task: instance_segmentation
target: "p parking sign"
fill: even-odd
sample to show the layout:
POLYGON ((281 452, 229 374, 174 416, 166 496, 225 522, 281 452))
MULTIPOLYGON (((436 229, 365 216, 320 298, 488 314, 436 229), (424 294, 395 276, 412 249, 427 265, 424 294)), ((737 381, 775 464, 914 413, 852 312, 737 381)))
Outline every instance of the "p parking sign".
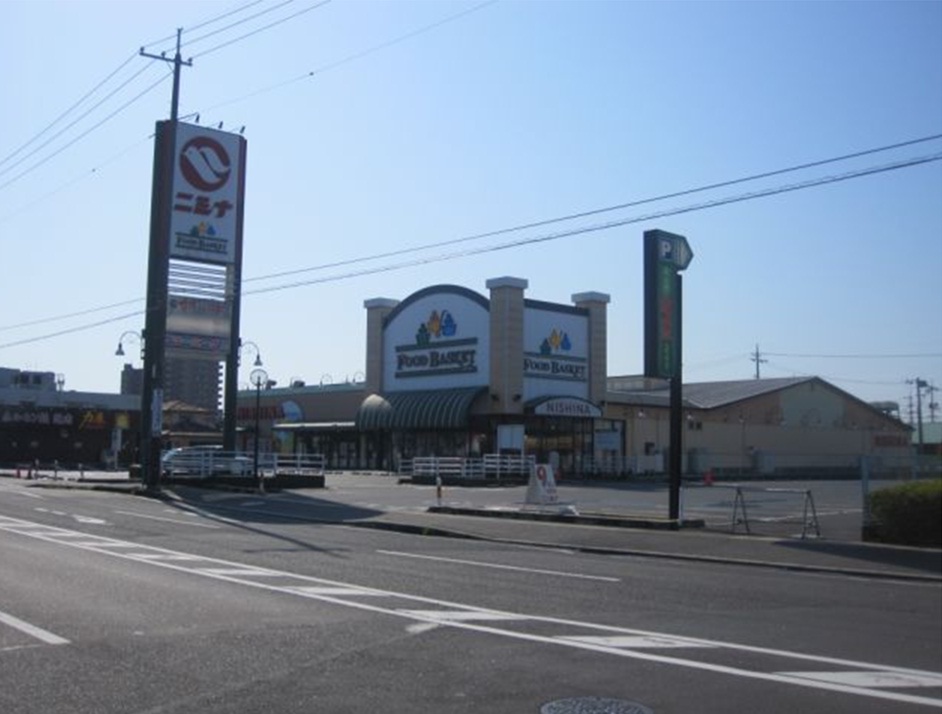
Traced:
POLYGON ((692 260, 693 252, 684 236, 656 229, 644 232, 645 320, 645 377, 670 378, 674 376, 680 356, 681 294, 678 273, 686 268, 692 260))

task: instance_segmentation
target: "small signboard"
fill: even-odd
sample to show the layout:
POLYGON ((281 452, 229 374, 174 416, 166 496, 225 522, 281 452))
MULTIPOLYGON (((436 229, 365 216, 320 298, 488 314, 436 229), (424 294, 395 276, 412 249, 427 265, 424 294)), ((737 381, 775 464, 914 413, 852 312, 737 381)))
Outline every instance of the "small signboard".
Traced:
POLYGON ((544 505, 549 504, 556 504, 558 499, 555 476, 555 470, 551 464, 535 464, 531 471, 525 500, 526 504, 544 505))

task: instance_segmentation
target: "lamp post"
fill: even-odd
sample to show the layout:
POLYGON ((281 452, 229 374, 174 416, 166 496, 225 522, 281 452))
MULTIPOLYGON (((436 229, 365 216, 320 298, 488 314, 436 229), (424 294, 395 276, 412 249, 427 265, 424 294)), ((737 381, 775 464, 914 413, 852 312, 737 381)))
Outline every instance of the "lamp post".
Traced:
POLYGON ((250 373, 250 381, 255 386, 256 392, 255 419, 254 460, 253 459, 255 477, 258 482, 259 491, 264 493, 264 487, 259 468, 259 434, 260 412, 260 392, 263 385, 267 385, 268 379, 268 374, 264 369, 256 368, 250 373))
POLYGON ((256 367, 261 367, 263 364, 260 354, 260 350, 256 343, 249 341, 240 341, 240 365, 241 363, 241 354, 242 348, 251 348, 255 353, 256 357, 252 365, 256 367))
POLYGON ((227 451, 236 451, 237 414, 238 370, 241 364, 242 351, 244 347, 253 349, 255 353, 255 359, 253 363, 254 367, 261 367, 263 363, 257 344, 251 341, 243 341, 240 337, 233 353, 227 358, 226 365, 223 418, 223 448, 227 451))
MULTIPOLYGON (((124 340, 132 338, 139 343, 140 357, 143 364, 145 357, 145 344, 143 335, 133 330, 128 330, 121 333, 114 355, 121 357, 125 356, 123 345, 124 340)), ((122 372, 121 387, 121 393, 137 394, 142 392, 143 382, 143 369, 142 367, 139 383, 136 377, 129 377, 130 383, 125 382, 125 372, 122 372)), ((112 448, 115 466, 117 466, 119 455, 122 450, 122 430, 115 426, 112 439, 112 448)), ((138 430, 137 441, 137 449, 138 459, 131 458, 132 463, 141 458, 143 449, 147 447, 147 440, 142 415, 141 424, 138 430)), ((144 479, 149 488, 153 489, 157 481, 144 479)))
POLYGON ((120 335, 115 354, 117 356, 125 356, 125 352, 123 347, 123 343, 126 338, 133 338, 139 342, 141 358, 143 361, 144 353, 144 340, 141 334, 133 330, 127 330, 120 335))

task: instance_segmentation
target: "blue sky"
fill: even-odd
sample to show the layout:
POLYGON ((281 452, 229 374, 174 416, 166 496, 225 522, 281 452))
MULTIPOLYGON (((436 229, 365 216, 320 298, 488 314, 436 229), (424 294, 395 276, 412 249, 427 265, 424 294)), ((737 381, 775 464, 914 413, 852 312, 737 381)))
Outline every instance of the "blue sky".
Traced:
POLYGON ((122 361, 112 353, 124 330, 141 330, 145 286, 154 121, 168 117, 171 86, 165 65, 135 55, 172 49, 176 27, 186 31, 180 113, 200 112, 201 123, 244 129, 248 147, 242 335, 260 346, 267 370, 281 385, 296 377, 314 383, 359 378, 364 368, 365 298, 403 298, 428 285, 451 282, 485 294, 487 278, 510 275, 529 280, 528 298, 567 303, 575 292, 609 293, 609 374, 641 373, 643 367, 642 232, 654 227, 686 235, 696 255, 684 278, 684 371, 689 382, 750 378, 756 369, 749 355, 759 344, 762 376, 818 375, 865 400, 907 401, 916 376, 942 386, 942 160, 696 210, 684 208, 942 155, 942 139, 546 226, 334 268, 319 267, 600 209, 942 134, 942 2, 445 2, 340 0, 138 2, 3 0, 0 4, 0 57, 5 111, 0 139, 0 366, 62 372, 68 389, 117 392, 122 361), (619 226, 501 250, 455 254, 609 222, 619 226), (65 111, 119 69, 74 111, 65 111))

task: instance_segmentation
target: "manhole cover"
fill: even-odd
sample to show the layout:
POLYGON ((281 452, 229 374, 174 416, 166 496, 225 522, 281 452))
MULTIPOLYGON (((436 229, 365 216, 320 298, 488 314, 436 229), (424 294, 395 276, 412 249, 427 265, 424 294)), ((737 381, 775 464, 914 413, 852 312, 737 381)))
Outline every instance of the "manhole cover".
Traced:
POLYGON ((594 697, 580 697, 574 698, 557 700, 543 705, 540 710, 540 714, 653 714, 652 710, 640 704, 624 700, 594 697))

